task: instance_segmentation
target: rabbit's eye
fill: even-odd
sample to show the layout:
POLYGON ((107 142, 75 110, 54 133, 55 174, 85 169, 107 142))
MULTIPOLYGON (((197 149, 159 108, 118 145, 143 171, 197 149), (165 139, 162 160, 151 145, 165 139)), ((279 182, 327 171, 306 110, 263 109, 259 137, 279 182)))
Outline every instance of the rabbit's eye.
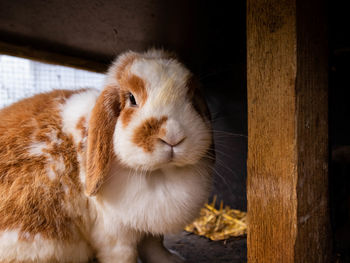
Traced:
POLYGON ((128 93, 129 99, 131 106, 137 106, 137 104, 135 98, 132 93, 129 93, 129 95, 128 93))

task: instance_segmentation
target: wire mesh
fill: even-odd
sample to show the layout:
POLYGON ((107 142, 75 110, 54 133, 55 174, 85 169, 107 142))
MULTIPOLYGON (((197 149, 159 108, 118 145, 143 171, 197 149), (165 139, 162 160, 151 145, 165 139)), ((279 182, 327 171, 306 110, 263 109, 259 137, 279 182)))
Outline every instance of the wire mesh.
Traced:
POLYGON ((10 105, 12 103, 35 94, 50 91, 54 89, 71 89, 92 88, 101 89, 104 81, 104 74, 96 73, 91 72, 68 67, 43 63, 32 60, 0 54, 0 108, 10 105))

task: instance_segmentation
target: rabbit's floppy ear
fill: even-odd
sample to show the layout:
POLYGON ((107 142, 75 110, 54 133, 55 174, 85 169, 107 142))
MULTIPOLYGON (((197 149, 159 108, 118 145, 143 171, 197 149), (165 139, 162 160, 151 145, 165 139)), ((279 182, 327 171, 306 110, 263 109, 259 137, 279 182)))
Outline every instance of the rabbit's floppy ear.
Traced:
POLYGON ((98 98, 96 103, 92 111, 89 123, 88 133, 87 154, 86 181, 85 191, 88 196, 95 195, 107 177, 113 157, 113 136, 117 119, 120 112, 120 101, 118 89, 112 86, 107 86, 98 98))
POLYGON ((137 53, 129 51, 124 53, 119 56, 109 69, 107 73, 106 80, 107 85, 102 92, 93 108, 89 122, 87 152, 86 181, 85 190, 86 194, 91 196, 96 194, 108 175, 113 157, 114 159, 113 142, 113 136, 117 120, 120 114, 121 109, 125 102, 120 95, 120 85, 119 83, 128 67, 135 59, 138 55, 137 53))
MULTIPOLYGON (((188 95, 191 99, 192 104, 195 109, 199 115, 203 118, 206 123, 207 121, 209 126, 211 122, 211 116, 208 105, 203 94, 201 90, 201 85, 199 81, 195 76, 191 75, 190 75, 187 81, 188 91, 188 95)), ((215 161, 216 156, 215 152, 215 148, 214 139, 212 135, 212 140, 208 154, 210 155, 212 160, 215 161)))
POLYGON ((191 100, 193 106, 197 112, 204 120, 209 122, 211 121, 211 117, 209 109, 207 103, 201 90, 201 85, 199 81, 195 76, 191 75, 190 75, 187 81, 188 91, 188 95, 191 100))

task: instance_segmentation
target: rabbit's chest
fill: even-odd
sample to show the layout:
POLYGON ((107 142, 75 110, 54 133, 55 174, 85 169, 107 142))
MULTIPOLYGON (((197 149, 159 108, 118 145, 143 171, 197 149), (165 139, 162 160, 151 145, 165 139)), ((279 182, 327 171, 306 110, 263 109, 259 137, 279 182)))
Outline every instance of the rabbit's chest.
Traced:
POLYGON ((162 233, 175 232, 180 230, 198 215, 199 210, 207 198, 209 189, 210 179, 210 175, 205 173, 198 174, 194 168, 175 169, 167 171, 160 171, 144 174, 139 174, 128 169, 122 170, 119 169, 117 174, 107 183, 102 192, 103 206, 99 205, 99 209, 103 213, 104 222, 112 227, 122 225, 141 231, 156 233, 162 233))

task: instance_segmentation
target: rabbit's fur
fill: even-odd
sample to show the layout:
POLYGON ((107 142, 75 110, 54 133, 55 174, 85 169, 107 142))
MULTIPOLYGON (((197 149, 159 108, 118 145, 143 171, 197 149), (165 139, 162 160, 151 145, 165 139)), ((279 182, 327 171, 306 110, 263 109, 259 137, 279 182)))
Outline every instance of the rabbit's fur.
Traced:
POLYGON ((26 99, 0 110, 0 262, 87 262, 96 256, 100 262, 136 262, 138 255, 145 262, 181 262, 181 259, 165 250, 162 245, 162 234, 177 232, 193 220, 208 197, 211 181, 212 158, 209 154, 212 146, 212 138, 206 105, 199 95, 197 86, 191 73, 171 55, 161 50, 152 50, 144 53, 128 52, 119 56, 108 71, 105 86, 101 92, 89 89, 77 91, 58 90, 26 99))

